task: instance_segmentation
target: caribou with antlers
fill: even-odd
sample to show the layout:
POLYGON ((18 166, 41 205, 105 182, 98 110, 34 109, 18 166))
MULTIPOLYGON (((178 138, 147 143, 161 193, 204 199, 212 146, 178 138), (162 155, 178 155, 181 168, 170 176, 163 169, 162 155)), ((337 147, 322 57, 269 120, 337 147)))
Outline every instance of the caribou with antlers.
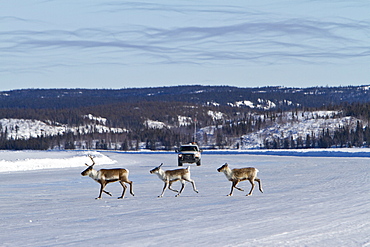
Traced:
POLYGON ((181 194, 185 186, 185 181, 189 182, 192 184, 194 192, 198 193, 198 190, 196 189, 195 182, 190 177, 190 167, 184 169, 166 170, 166 171, 161 168, 163 164, 163 162, 160 166, 156 167, 149 172, 152 174, 157 174, 159 178, 163 181, 164 181, 164 186, 162 192, 158 197, 162 197, 164 194, 166 188, 179 193, 175 196, 177 197, 181 194), (175 190, 171 188, 172 183, 178 181, 180 181, 182 185, 180 191, 175 190))
POLYGON ((94 199, 101 199, 102 193, 103 192, 111 196, 113 195, 109 192, 104 190, 104 189, 108 183, 116 182, 119 181, 123 188, 122 195, 117 199, 123 199, 126 191, 127 187, 126 183, 130 185, 130 193, 133 197, 134 195, 132 186, 133 182, 128 179, 129 171, 129 170, 121 168, 109 169, 101 169, 97 171, 93 167, 95 164, 94 157, 90 155, 87 156, 91 159, 93 163, 92 165, 84 164, 89 167, 80 174, 83 176, 88 176, 90 177, 101 185, 99 196, 94 199))

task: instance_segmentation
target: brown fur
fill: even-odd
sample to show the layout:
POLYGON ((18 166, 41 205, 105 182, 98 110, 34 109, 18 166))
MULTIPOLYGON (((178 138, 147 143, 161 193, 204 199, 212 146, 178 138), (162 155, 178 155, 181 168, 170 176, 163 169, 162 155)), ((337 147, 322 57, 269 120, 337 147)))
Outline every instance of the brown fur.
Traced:
POLYGON ((93 157, 89 156, 93 163, 90 167, 86 164, 89 167, 80 174, 83 176, 89 176, 101 185, 99 196, 95 199, 101 199, 102 192, 103 192, 111 196, 113 195, 109 192, 104 190, 105 186, 109 183, 115 182, 119 181, 121 185, 123 188, 122 195, 117 199, 121 199, 124 198, 125 192, 127 187, 125 183, 128 183, 130 186, 130 194, 134 196, 133 189, 132 184, 133 186, 133 182, 128 179, 129 171, 126 169, 121 168, 109 169, 102 169, 98 171, 92 168, 95 164, 93 157))
POLYGON ((231 190, 228 196, 232 196, 233 192, 234 187, 235 188, 241 191, 245 191, 237 186, 238 183, 242 181, 248 180, 251 184, 252 187, 250 191, 247 195, 248 196, 252 195, 255 186, 254 181, 257 181, 259 185, 259 190, 263 193, 261 181, 259 178, 257 178, 258 169, 252 167, 242 168, 238 168, 230 169, 227 163, 225 163, 225 164, 216 170, 219 172, 223 172, 227 178, 228 180, 232 182, 231 190))
POLYGON ((198 193, 197 189, 196 188, 195 183, 190 177, 190 172, 189 167, 185 169, 181 169, 169 170, 165 171, 160 167, 164 164, 162 163, 161 165, 151 170, 150 171, 151 174, 157 174, 159 178, 163 181, 164 181, 164 186, 161 195, 157 197, 162 197, 166 188, 178 193, 176 197, 180 195, 182 192, 185 186, 185 181, 189 182, 192 184, 194 192, 198 193), (171 188, 172 183, 178 181, 180 181, 182 185, 180 191, 175 190, 171 188))

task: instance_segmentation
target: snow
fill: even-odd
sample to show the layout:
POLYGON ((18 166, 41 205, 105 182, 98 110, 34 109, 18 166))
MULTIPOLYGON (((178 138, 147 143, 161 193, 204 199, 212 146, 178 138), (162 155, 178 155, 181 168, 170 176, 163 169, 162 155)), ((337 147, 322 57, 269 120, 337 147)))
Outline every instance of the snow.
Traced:
POLYGON ((224 115, 222 112, 214 111, 209 110, 207 113, 210 117, 212 117, 213 120, 219 120, 223 119, 224 115))
POLYGON ((96 121, 102 124, 102 125, 106 125, 107 119, 105 118, 100 117, 96 117, 91 114, 87 114, 89 115, 85 115, 84 117, 89 119, 92 120, 96 121))
POLYGON ((66 132, 67 126, 53 126, 46 123, 38 120, 22 119, 10 119, 0 119, 0 126, 2 126, 2 131, 5 132, 5 129, 8 133, 7 139, 24 139, 35 138, 44 134, 44 133, 48 133, 50 135, 55 135, 59 134, 66 132))
POLYGON ((208 105, 216 106, 216 107, 220 106, 220 104, 216 102, 207 102, 206 105, 210 106, 208 105))
POLYGON ((260 108, 265 110, 269 110, 275 108, 276 108, 276 104, 269 100, 260 99, 259 97, 258 102, 259 103, 261 103, 257 105, 257 108, 260 108))
POLYGON ((228 103, 229 106, 235 107, 239 107, 246 106, 251 108, 255 108, 254 104, 252 104, 254 103, 248 100, 244 100, 242 101, 238 101, 234 103, 228 103))
POLYGON ((152 120, 149 119, 145 121, 144 124, 146 126, 149 128, 154 129, 162 129, 168 126, 164 123, 160 121, 152 120))
POLYGON ((232 107, 240 107, 245 106, 251 108, 257 108, 261 109, 268 110, 275 108, 276 108, 276 104, 273 102, 269 100, 260 99, 260 98, 256 101, 259 102, 255 105, 252 101, 248 100, 237 101, 237 102, 232 103, 228 103, 226 104, 232 107))
POLYGON ((105 156, 101 156, 98 152, 82 151, 81 152, 73 151, 54 152, 52 151, 0 151, 1 158, 0 163, 0 172, 26 171, 33 170, 43 169, 60 168, 81 167, 84 163, 90 163, 86 158, 88 154, 96 156, 96 161, 106 164, 114 164, 114 161, 105 156))
MULTIPOLYGON (((5 119, 0 119, 0 131, 4 132, 7 131, 7 139, 24 139, 35 138, 43 135, 52 136, 69 132, 75 133, 75 134, 79 133, 83 134, 90 133, 93 131, 100 133, 104 133, 108 132, 119 133, 127 132, 127 129, 117 128, 111 128, 101 124, 92 124, 74 127, 63 124, 53 124, 45 122, 39 120, 23 119, 15 119, 11 118, 9 119, 3 118, 5 119)), ((99 118, 90 116, 92 120, 98 121, 105 124, 104 118, 99 118)))
POLYGON ((282 139, 286 138, 290 139, 292 137, 294 141, 299 137, 306 138, 307 134, 311 135, 312 139, 312 134, 316 137, 322 136, 322 131, 329 129, 332 135, 334 130, 338 130, 345 125, 354 130, 358 121, 362 123, 362 120, 352 117, 343 117, 333 118, 339 112, 331 111, 315 111, 313 112, 298 112, 294 121, 293 118, 292 113, 286 112, 282 122, 276 121, 270 126, 268 127, 242 136, 243 140, 242 145, 242 149, 253 149, 263 147, 265 140, 272 141, 273 138, 277 138, 282 139))
MULTIPOLYGON (((298 111, 296 112, 288 111, 274 116, 274 120, 264 114, 251 113, 250 116, 254 121, 261 120, 267 124, 261 129, 241 136, 237 136, 228 139, 227 145, 231 148, 252 149, 260 148, 265 146, 266 141, 272 142, 273 139, 288 140, 293 139, 296 143, 299 136, 304 142, 309 134, 312 140, 321 136, 324 130, 329 130, 332 136, 336 130, 344 127, 348 127, 352 130, 356 129, 358 121, 364 127, 368 125, 367 121, 352 117, 339 117, 341 112, 335 111, 298 111)), ((110 121, 102 117, 97 117, 90 114, 83 116, 94 122, 78 126, 72 126, 48 121, 44 121, 25 119, 0 119, 0 131, 7 134, 7 139, 28 139, 33 137, 62 135, 69 132, 82 135, 95 132, 100 133, 122 133, 130 131, 123 128, 114 128, 103 125, 110 121)), ((216 129, 224 127, 221 125, 211 125, 197 129, 197 139, 201 145, 211 147, 216 145, 216 129), (205 142, 205 140, 205 133, 207 138, 205 142)), ((173 126, 160 121, 148 119, 142 123, 149 128, 156 129, 173 128, 173 126)), ((195 122, 191 117, 182 116, 178 115, 177 119, 179 127, 189 126, 195 122)), ((228 122, 223 112, 209 110, 207 114, 215 121, 223 119, 225 123, 228 122)), ((122 143, 112 143, 112 147, 120 147, 122 143)), ((75 143, 76 146, 82 147, 81 143, 75 143)), ((94 140, 96 142, 101 140, 94 140)))
POLYGON ((179 116, 178 117, 179 126, 187 126, 191 125, 193 121, 191 117, 179 116))
MULTIPOLYGON (((163 198, 157 198, 164 183, 148 171, 163 162, 163 169, 177 169, 175 152, 140 152, 134 153, 112 152, 50 151, 0 151, 1 185, 0 203, 1 217, 0 246, 187 246, 370 246, 370 219, 369 208, 370 202, 369 149, 340 149, 341 154, 347 153, 348 157, 339 154, 337 149, 322 149, 318 150, 279 150, 275 152, 271 150, 252 150, 236 152, 204 152, 202 166, 190 165, 191 177, 195 180, 199 193, 194 193, 189 183, 182 195, 176 198, 174 192, 167 190, 163 198), (99 185, 90 178, 79 175, 91 161, 86 154, 96 155, 96 169, 122 167, 130 169, 130 178, 134 183, 135 198, 128 193, 123 200, 115 199, 121 194, 121 186, 117 183, 109 184, 106 189, 112 193, 113 197, 104 194, 102 200, 93 199, 98 195, 99 185), (230 190, 230 183, 223 174, 215 170, 227 161, 232 168, 254 166, 260 171, 258 175, 265 189, 263 194, 256 189, 251 197, 245 196, 250 187, 248 181, 238 184, 247 191, 235 191, 232 197, 226 197, 230 190), (11 170, 12 165, 19 168, 11 170), (314 152, 313 156, 306 152, 314 152), (333 157, 325 157, 328 153, 333 157)), ((173 188, 179 188, 180 184, 174 183, 173 188)))

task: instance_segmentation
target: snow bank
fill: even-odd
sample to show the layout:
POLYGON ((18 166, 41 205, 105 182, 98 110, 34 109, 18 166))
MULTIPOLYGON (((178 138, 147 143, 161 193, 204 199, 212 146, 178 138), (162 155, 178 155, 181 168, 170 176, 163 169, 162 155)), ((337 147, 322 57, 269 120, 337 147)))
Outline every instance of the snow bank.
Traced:
POLYGON ((91 164, 91 160, 86 156, 90 154, 96 157, 95 160, 97 165, 102 164, 112 164, 116 162, 98 152, 83 151, 85 152, 77 151, 0 151, 0 172, 5 172, 22 171, 44 169, 58 168, 79 167, 83 167, 85 163, 91 164))

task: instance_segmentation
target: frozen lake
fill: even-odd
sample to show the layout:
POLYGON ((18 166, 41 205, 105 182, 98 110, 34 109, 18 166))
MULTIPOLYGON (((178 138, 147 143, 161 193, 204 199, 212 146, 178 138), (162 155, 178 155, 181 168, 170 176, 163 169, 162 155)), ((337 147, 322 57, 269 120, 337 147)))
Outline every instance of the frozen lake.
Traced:
MULTIPOLYGON (((156 198, 161 192, 164 183, 148 171, 163 162, 163 169, 177 169, 176 153, 152 154, 135 154, 108 152, 92 152, 96 157, 96 169, 123 167, 130 170, 130 178, 134 183, 135 198, 128 193, 123 200, 116 199, 121 193, 120 183, 109 184, 106 189, 112 193, 113 197, 103 194, 103 200, 95 200, 99 191, 99 184, 88 177, 83 177, 79 174, 87 167, 83 163, 91 163, 85 152, 56 152, 28 151, 20 152, 2 151, 0 155, 0 183, 1 187, 0 202, 1 217, 0 246, 219 246, 370 246, 370 194, 369 157, 328 157, 282 156, 244 154, 204 154, 202 166, 191 165, 191 177, 195 180, 199 193, 195 193, 188 182, 181 197, 176 197, 174 192, 167 190, 163 198, 156 198), (231 184, 222 173, 215 170, 226 162, 233 168, 254 166, 259 169, 259 177, 262 181, 265 193, 259 193, 257 186, 252 196, 245 197, 250 188, 249 182, 241 182, 239 187, 245 188, 244 193, 235 189, 233 197, 227 197, 231 184), (27 172, 11 168, 12 166, 28 167, 27 172)), ((179 188, 180 184, 175 182, 173 188, 179 188)))

